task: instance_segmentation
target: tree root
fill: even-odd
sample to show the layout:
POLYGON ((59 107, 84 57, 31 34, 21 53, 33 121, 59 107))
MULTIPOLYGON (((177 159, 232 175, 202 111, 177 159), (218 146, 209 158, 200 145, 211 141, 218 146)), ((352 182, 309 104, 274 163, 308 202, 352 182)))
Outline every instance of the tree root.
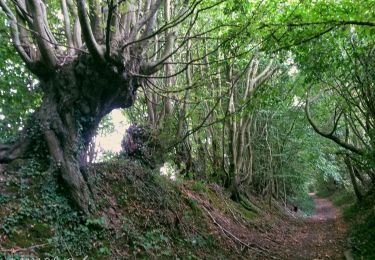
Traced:
POLYGON ((23 138, 12 144, 0 144, 0 163, 8 163, 19 158, 24 158, 27 152, 30 148, 32 143, 30 139, 28 138, 23 138))
POLYGON ((251 202, 247 198, 240 194, 239 197, 239 203, 246 209, 250 211, 252 211, 259 214, 260 212, 261 214, 261 210, 251 202))

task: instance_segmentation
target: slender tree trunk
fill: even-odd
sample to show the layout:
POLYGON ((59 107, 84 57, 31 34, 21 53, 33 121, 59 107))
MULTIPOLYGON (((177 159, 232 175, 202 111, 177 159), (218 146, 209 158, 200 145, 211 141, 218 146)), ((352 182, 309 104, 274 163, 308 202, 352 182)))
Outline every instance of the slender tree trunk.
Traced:
POLYGON ((345 158, 345 162, 347 166, 349 173, 350 177, 353 187, 355 194, 359 202, 360 201, 361 201, 363 197, 363 196, 359 189, 356 179, 354 171, 353 165, 349 156, 346 156, 345 158))

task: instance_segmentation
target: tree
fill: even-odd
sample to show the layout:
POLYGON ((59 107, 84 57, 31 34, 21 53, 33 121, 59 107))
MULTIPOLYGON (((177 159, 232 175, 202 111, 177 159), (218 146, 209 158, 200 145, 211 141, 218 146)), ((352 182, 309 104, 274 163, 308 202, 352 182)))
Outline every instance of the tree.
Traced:
POLYGON ((90 190, 83 174, 86 163, 86 151, 101 119, 113 109, 130 107, 134 102, 137 90, 143 83, 144 79, 160 70, 165 62, 187 41, 186 36, 176 42, 176 32, 175 28, 192 17, 185 28, 187 31, 194 25, 194 21, 200 12, 199 7, 203 1, 175 1, 172 6, 170 0, 123 1, 119 0, 100 1, 96 0, 78 0, 74 2, 70 0, 52 1, 34 0, 16 0, 12 1, 0 0, 0 5, 7 18, 7 22, 10 28, 11 40, 18 54, 29 69, 39 81, 39 88, 43 95, 41 104, 32 116, 16 142, 0 145, 0 162, 5 163, 27 155, 34 145, 37 139, 41 138, 46 143, 54 169, 58 170, 74 203, 85 212, 89 212, 92 207, 90 190), (56 19, 60 14, 64 22, 63 28, 57 24, 56 19), (160 13, 163 9, 164 16, 160 13))
MULTIPOLYGON (((340 49, 342 52, 336 53, 335 59, 339 60, 340 64, 331 69, 327 69, 314 73, 321 76, 314 82, 319 85, 322 91, 333 93, 335 98, 331 99, 333 113, 327 110, 326 114, 333 114, 330 121, 331 127, 327 130, 318 124, 310 111, 309 99, 307 99, 305 109, 307 118, 313 129, 320 135, 337 143, 342 150, 338 153, 344 162, 358 200, 361 200, 364 192, 371 189, 375 183, 374 164, 375 160, 374 143, 374 135, 373 133, 375 118, 373 101, 375 93, 373 87, 374 72, 373 67, 373 43, 370 39, 361 38, 362 46, 359 46, 355 39, 353 30, 349 43, 344 39, 340 49), (329 77, 325 74, 329 71, 329 77), (360 180, 360 184, 356 183, 360 180)), ((321 100, 324 98, 320 98, 316 100, 321 100)))

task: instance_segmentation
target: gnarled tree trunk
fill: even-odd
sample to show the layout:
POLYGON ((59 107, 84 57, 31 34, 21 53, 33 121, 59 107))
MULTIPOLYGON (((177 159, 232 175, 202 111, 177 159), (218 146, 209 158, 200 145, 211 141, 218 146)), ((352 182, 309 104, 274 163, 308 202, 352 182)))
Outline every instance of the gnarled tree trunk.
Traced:
MULTIPOLYGON (((101 119, 113 109, 129 107, 134 103, 136 90, 144 78, 159 71, 174 52, 175 34, 173 28, 193 14, 197 5, 189 5, 188 1, 180 4, 182 8, 171 17, 172 8, 169 0, 111 1, 60 0, 61 8, 52 5, 46 6, 46 0, 0 0, 0 8, 6 15, 15 49, 30 71, 39 79, 43 97, 42 103, 33 116, 30 125, 26 126, 24 132, 15 144, 0 145, 0 163, 8 162, 26 155, 37 139, 41 138, 47 145, 53 165, 58 169, 74 203, 85 212, 90 212, 90 192, 83 173, 86 162, 86 153, 91 140, 101 119), (50 17, 59 12, 63 15, 64 25, 64 34, 55 35, 57 29, 51 30, 50 17), (154 49, 149 46, 156 44, 159 38, 166 43, 154 49), (164 10, 164 19, 157 19, 159 9, 164 10)), ((179 46, 184 45, 184 40, 179 46)))
MULTIPOLYGON (((60 171, 62 179, 67 187, 71 197, 78 207, 88 213, 90 206, 90 196, 88 186, 81 171, 86 167, 86 154, 88 146, 95 133, 101 119, 112 110, 116 108, 125 108, 131 106, 135 99, 135 92, 142 79, 130 75, 127 71, 116 71, 109 66, 99 67, 93 61, 90 55, 82 54, 79 58, 65 65, 55 72, 41 79, 40 86, 43 90, 44 96, 41 105, 34 114, 33 129, 37 129, 46 142, 55 167, 60 171)), ((30 135, 27 140, 25 136, 22 142, 3 148, 0 157, 0 161, 9 161, 19 154, 27 152, 32 143, 30 135)), ((135 71, 139 70, 139 65, 133 64, 130 70, 135 71)))

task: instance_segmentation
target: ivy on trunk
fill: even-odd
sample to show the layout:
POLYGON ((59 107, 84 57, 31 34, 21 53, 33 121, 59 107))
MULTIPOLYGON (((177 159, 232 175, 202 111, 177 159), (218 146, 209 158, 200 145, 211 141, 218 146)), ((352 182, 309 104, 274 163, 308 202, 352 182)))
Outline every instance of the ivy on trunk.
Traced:
MULTIPOLYGON (((87 214, 92 207, 90 190, 83 174, 86 163, 86 153, 90 142, 95 133, 101 119, 115 108, 128 108, 134 103, 137 89, 142 83, 144 78, 157 72, 171 55, 175 53, 175 31, 171 30, 194 13, 199 1, 190 6, 185 0, 171 18, 172 7, 169 0, 126 1, 111 0, 107 2, 78 0, 74 3, 70 0, 61 0, 59 9, 64 19, 64 37, 55 35, 56 31, 51 30, 49 8, 57 6, 55 1, 48 4, 41 0, 22 0, 10 1, 0 0, 0 7, 7 17, 14 47, 28 68, 39 80, 39 86, 43 93, 42 102, 18 140, 13 143, 0 145, 0 162, 8 162, 26 155, 33 146, 37 135, 47 144, 52 166, 58 170, 69 192, 73 202, 87 214), (165 43, 161 46, 155 43, 161 40, 165 43), (30 131, 31 127, 39 131, 30 131), (159 15, 160 9, 164 12, 159 15)), ((184 40, 179 46, 184 45, 184 40)))

